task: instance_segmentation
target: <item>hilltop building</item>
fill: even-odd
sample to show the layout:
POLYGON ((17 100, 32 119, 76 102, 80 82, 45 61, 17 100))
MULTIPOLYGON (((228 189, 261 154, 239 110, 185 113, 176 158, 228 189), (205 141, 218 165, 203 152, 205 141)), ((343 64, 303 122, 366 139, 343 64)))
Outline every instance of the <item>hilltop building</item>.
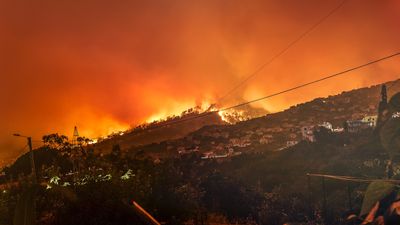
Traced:
POLYGON ((374 127, 372 123, 367 121, 359 120, 348 120, 347 122, 346 120, 347 128, 347 132, 354 133, 359 132, 364 129, 367 129, 371 127, 374 127))
POLYGON ((377 126, 378 116, 374 115, 370 115, 372 116, 366 116, 364 117, 360 120, 350 120, 346 121, 346 131, 351 133, 355 133, 360 131, 364 129, 373 128, 377 126))

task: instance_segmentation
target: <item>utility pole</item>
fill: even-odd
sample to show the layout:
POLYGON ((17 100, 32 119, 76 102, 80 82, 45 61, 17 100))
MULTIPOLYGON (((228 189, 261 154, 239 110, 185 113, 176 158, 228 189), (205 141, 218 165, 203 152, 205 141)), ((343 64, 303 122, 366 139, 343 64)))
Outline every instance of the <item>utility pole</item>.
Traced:
POLYGON ((31 169, 32 183, 28 189, 24 191, 24 193, 19 197, 16 208, 16 213, 15 213, 13 222, 15 225, 24 224, 22 225, 31 224, 35 224, 36 216, 36 200, 37 180, 35 163, 34 159, 34 155, 32 147, 32 138, 28 136, 24 136, 19 134, 13 134, 14 136, 19 137, 27 138, 27 144, 29 148, 30 159, 31 163, 31 169))
POLYGON ((35 162, 34 159, 34 155, 32 147, 32 139, 31 137, 27 137, 29 150, 30 152, 31 168, 32 175, 34 183, 38 182, 37 181, 36 172, 35 162))
POLYGON ((36 185, 37 181, 36 170, 34 158, 34 153, 32 147, 32 138, 27 136, 25 136, 18 134, 13 134, 13 136, 20 137, 28 138, 27 139, 27 144, 29 148, 30 155, 31 167, 31 173, 33 180, 33 181, 36 185))

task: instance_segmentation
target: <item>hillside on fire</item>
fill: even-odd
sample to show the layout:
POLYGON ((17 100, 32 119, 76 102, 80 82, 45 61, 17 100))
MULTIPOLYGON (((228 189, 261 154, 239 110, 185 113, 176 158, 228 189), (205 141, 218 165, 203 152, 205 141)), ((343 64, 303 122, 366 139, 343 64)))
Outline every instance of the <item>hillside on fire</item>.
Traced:
MULTIPOLYGON (((308 102, 293 106, 281 112, 273 113, 243 121, 237 120, 233 123, 221 120, 216 112, 211 114, 188 121, 184 117, 182 122, 173 120, 165 121, 158 126, 145 128, 141 131, 118 135, 107 140, 108 147, 104 147, 100 142, 92 147, 101 153, 110 153, 113 145, 119 145, 122 151, 132 155, 140 154, 155 160, 163 158, 176 157, 193 152, 199 154, 226 155, 230 152, 243 153, 261 153, 269 151, 277 151, 285 149, 303 140, 313 140, 313 135, 308 135, 304 129, 311 130, 319 126, 325 127, 336 133, 342 132, 348 122, 351 132, 367 127, 374 127, 376 122, 378 109, 381 93, 381 85, 376 85, 346 92, 325 98, 318 98, 308 102), (146 135, 148 144, 146 145, 136 140, 146 135), (183 137, 170 135, 178 133, 178 129, 183 137), (167 140, 158 139, 167 136, 171 137, 167 140), (366 123, 356 123, 362 120, 366 123), (196 124, 204 122, 201 126, 196 124)), ((386 83, 387 87, 394 86, 387 91, 390 96, 400 91, 399 85, 393 85, 398 80, 386 83)))
POLYGON ((400 0, 306 0, 154 0, 136 1, 82 0, 76 1, 32 0, 0 0, 0 225, 400 225, 400 0))
MULTIPOLYGON (((44 146, 34 151, 37 178, 40 185, 36 191, 37 217, 41 224, 94 224, 92 218, 86 218, 86 214, 101 215, 101 220, 96 220, 96 224, 128 224, 127 221, 146 224, 144 217, 130 206, 132 200, 138 203, 160 222, 167 224, 282 224, 294 222, 302 224, 348 224, 351 218, 360 220, 373 209, 365 199, 375 199, 376 195, 370 196, 368 183, 351 181, 352 177, 372 180, 387 176, 389 163, 393 160, 392 151, 387 151, 387 141, 379 134, 385 131, 384 121, 397 120, 398 114, 394 113, 392 107, 398 107, 398 98, 395 94, 400 90, 397 80, 383 84, 355 90, 293 106, 284 111, 231 124, 223 121, 213 112, 214 121, 180 138, 140 145, 133 144, 131 148, 121 148, 121 143, 129 142, 131 133, 114 136, 105 141, 113 145, 90 144, 88 140, 78 139, 78 143, 71 143, 66 136, 55 134, 44 137, 44 146), (385 117, 379 111, 386 106, 393 118, 385 117), (320 177, 324 174, 340 177, 336 180, 320 177), (385 105, 386 98, 391 99, 385 105)), ((12 207, 21 204, 16 198, 29 182, 30 166, 30 156, 27 152, 3 170, 3 188, 1 207, 2 223, 7 224, 21 212, 12 207)), ((187 120, 185 124, 173 123, 161 128, 164 132, 188 126, 192 121, 187 120)), ((155 133, 151 126, 142 128, 140 132, 155 133)), ((391 190, 390 183, 382 186, 384 191, 391 190)), ((391 171, 397 171, 399 167, 393 166, 391 171)), ((169 120, 176 121, 176 117, 169 120)))

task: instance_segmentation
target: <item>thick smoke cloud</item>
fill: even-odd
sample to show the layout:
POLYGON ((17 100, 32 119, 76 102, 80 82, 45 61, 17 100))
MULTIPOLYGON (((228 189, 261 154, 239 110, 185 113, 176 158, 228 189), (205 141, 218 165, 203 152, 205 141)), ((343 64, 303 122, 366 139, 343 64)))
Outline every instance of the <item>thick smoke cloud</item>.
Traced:
MULTIPOLYGON (((21 132, 40 139, 41 135, 52 132, 71 134, 74 125, 78 125, 82 134, 93 137, 106 134, 160 116, 176 113, 194 105, 213 102, 255 69, 338 4, 339 0, 322 1, 314 0, 301 1, 293 0, 253 0, 249 1, 233 0, 202 1, 168 0, 132 1, 112 1, 101 0, 63 1, 40 0, 36 1, 12 0, 0 0, 0 158, 7 160, 19 154, 18 149, 24 145, 23 141, 11 137, 12 132, 21 132)), ((302 41, 256 76, 223 103, 227 105, 261 96, 392 53, 399 50, 400 5, 398 1, 352 0, 302 41)), ((289 94, 253 105, 272 111, 280 110, 291 105, 320 96, 325 96, 347 90, 396 78, 399 73, 399 59, 394 59, 341 78, 308 88, 294 94, 289 94)))

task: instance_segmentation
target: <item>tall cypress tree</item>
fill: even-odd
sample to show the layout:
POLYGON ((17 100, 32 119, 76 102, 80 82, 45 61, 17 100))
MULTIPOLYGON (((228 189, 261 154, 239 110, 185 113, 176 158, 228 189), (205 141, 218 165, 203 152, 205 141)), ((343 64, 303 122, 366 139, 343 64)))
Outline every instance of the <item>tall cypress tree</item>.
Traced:
POLYGON ((380 127, 383 123, 385 121, 385 117, 387 113, 388 108, 387 93, 387 89, 385 84, 383 84, 381 90, 381 99, 379 103, 378 110, 378 117, 377 126, 380 127))

